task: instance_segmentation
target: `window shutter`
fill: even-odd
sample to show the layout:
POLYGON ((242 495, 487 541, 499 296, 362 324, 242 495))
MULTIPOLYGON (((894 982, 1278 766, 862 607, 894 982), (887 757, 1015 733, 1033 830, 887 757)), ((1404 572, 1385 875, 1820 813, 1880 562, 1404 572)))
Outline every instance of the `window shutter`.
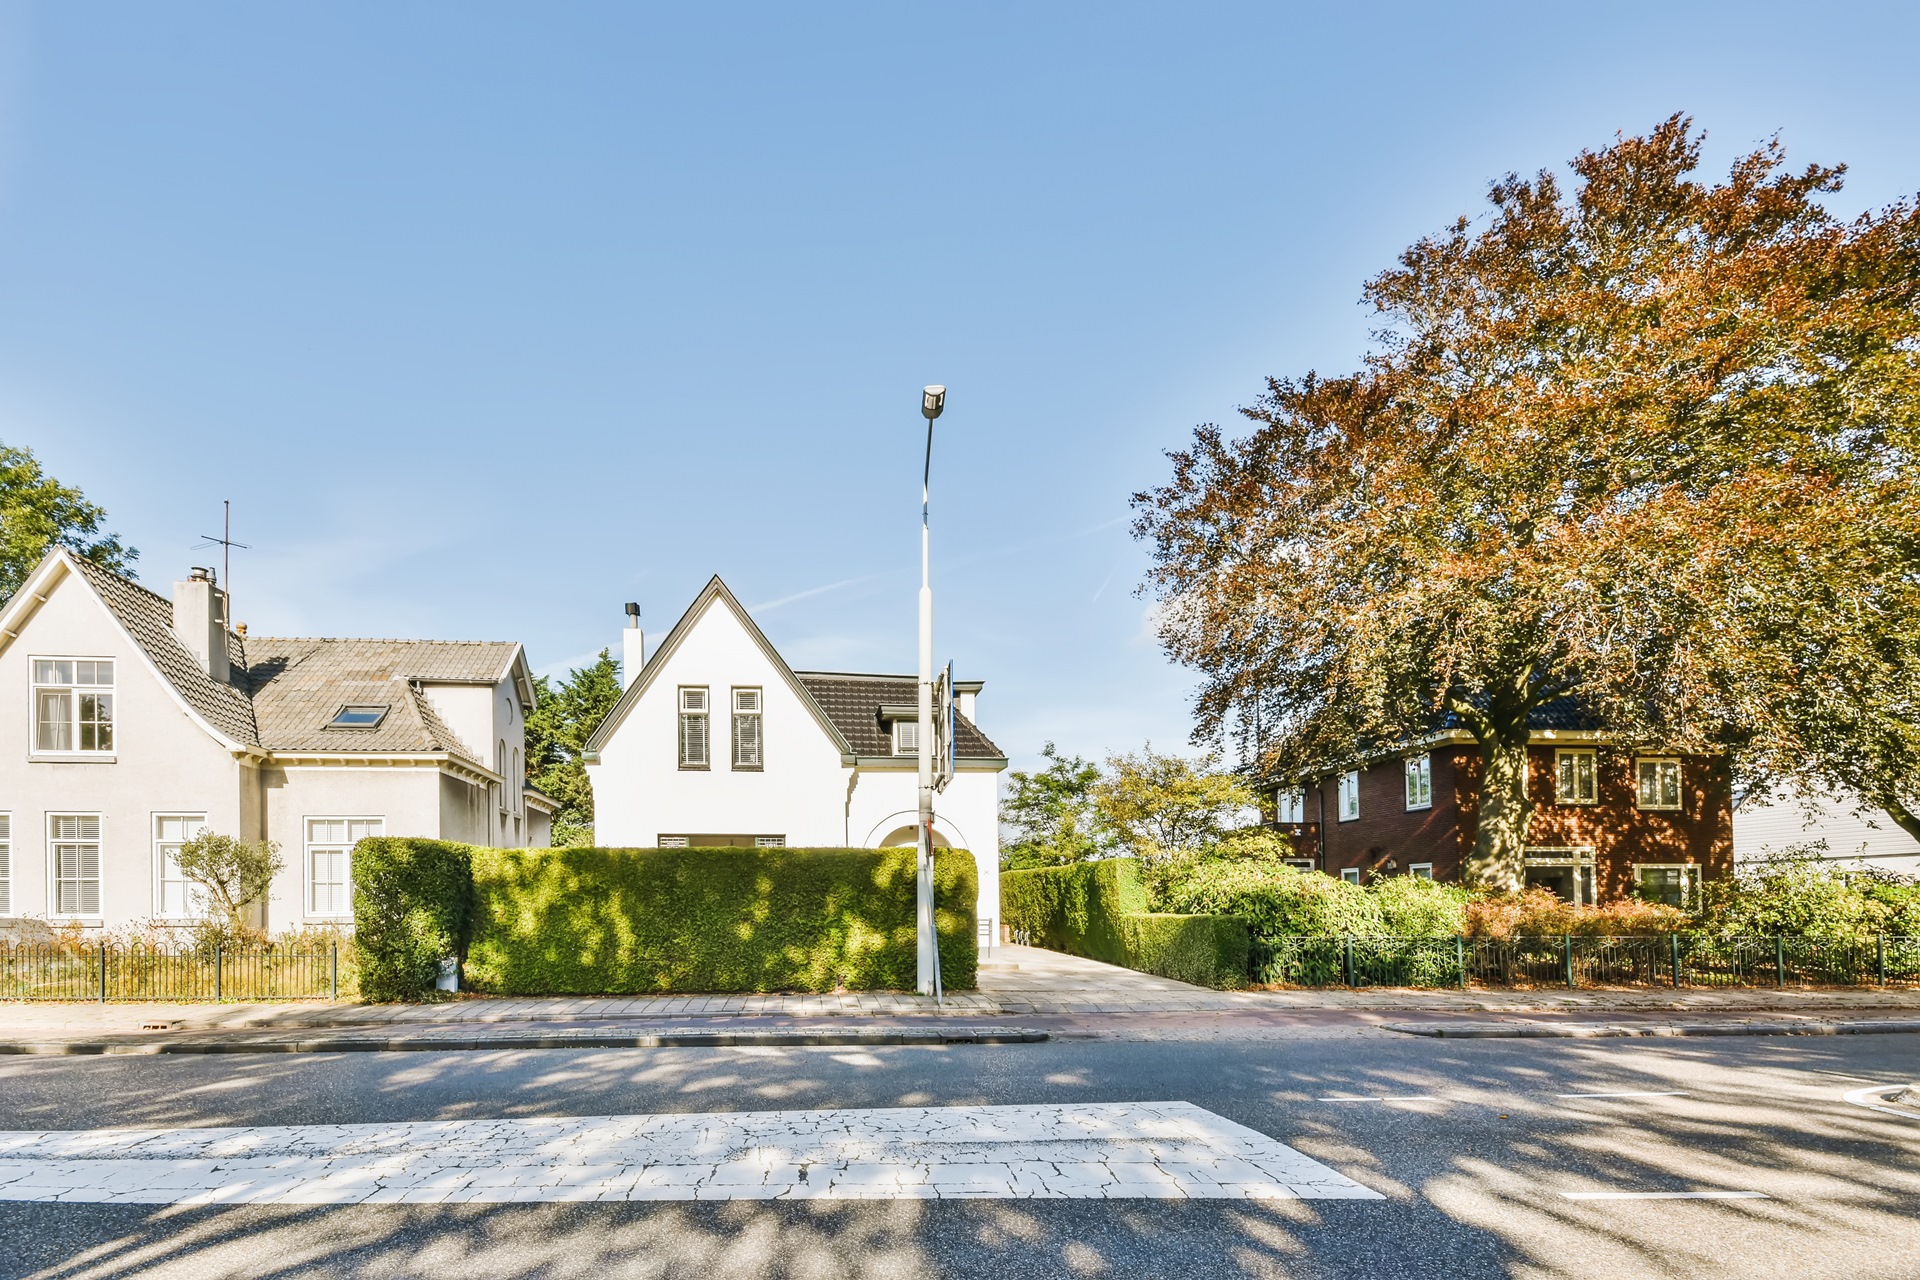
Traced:
POLYGON ((11 850, 10 815, 0 815, 0 915, 11 915, 13 911, 11 899, 11 850))

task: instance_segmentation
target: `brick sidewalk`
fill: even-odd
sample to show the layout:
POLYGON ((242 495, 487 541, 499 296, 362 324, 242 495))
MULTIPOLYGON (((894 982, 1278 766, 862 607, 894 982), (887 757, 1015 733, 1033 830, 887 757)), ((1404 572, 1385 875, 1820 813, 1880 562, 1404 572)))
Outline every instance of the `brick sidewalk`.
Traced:
POLYGON ((1324 1013, 1573 1014, 1608 1015, 1616 1013, 1765 1014, 1812 1018, 1873 1013, 1891 1015, 1920 1010, 1920 989, 1559 989, 1215 991, 1037 948, 999 946, 981 966, 979 991, 951 994, 943 1005, 912 993, 752 994, 621 997, 464 997, 431 1004, 397 1005, 316 1002, 249 1004, 0 1003, 0 1038, 137 1034, 148 1024, 164 1024, 166 1030, 252 1032, 360 1027, 424 1028, 525 1023, 558 1024, 758 1019, 1053 1017, 1094 1018, 1134 1015, 1263 1016, 1324 1013))

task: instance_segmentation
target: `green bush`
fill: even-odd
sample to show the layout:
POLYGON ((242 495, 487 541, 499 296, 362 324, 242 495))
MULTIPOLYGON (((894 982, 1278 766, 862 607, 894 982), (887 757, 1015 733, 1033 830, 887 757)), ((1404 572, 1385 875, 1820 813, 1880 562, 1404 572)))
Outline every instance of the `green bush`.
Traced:
MULTIPOLYGON (((473 988, 505 994, 617 994, 646 992, 912 989, 916 984, 915 853, 912 849, 563 849, 477 850, 474 863, 475 919, 466 972, 473 988)), ((935 861, 936 915, 944 987, 970 990, 977 980, 976 871, 970 853, 942 849, 935 861)))
POLYGON ((1256 937, 1380 934, 1385 932, 1380 902, 1363 888, 1318 872, 1303 872, 1269 858, 1248 857, 1220 859, 1198 858, 1171 863, 1156 876, 1154 908, 1168 912, 1228 914, 1245 919, 1256 937))
POLYGON ((469 846, 436 840, 371 837, 358 843, 352 852, 354 914, 360 995, 368 1001, 414 1000, 434 987, 443 959, 459 956, 465 948, 473 901, 472 862, 475 851, 469 846))
POLYGON ((1920 924, 1920 912, 1913 912, 1903 886, 1870 880, 1862 873, 1826 862, 1801 847, 1794 847, 1765 862, 1742 869, 1733 880, 1711 881, 1703 886, 1701 924, 1706 932, 1719 937, 1784 935, 1840 941, 1864 941, 1880 933, 1900 931, 1896 926, 1910 920, 1920 924))
POLYGON ((1128 857, 1001 873, 1001 918, 1013 928, 1028 931, 1037 945, 1175 979, 1218 987, 1243 985, 1245 978, 1248 930, 1244 921, 1201 914, 1149 914, 1147 893, 1139 878, 1138 862, 1128 857))
POLYGON ((1379 910, 1381 932, 1387 936, 1409 938, 1454 937, 1463 933, 1466 905, 1472 895, 1461 886, 1405 875, 1379 877, 1365 889, 1379 910))

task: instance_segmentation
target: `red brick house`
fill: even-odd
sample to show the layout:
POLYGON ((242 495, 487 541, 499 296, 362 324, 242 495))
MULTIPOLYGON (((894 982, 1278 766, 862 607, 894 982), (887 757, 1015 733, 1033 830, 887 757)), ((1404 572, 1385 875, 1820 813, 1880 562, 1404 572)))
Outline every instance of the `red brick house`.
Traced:
MULTIPOLYGON (((1526 850, 1525 882, 1579 903, 1605 902, 1634 894, 1679 904, 1706 878, 1729 875, 1733 865, 1731 781, 1725 757, 1665 754, 1620 747, 1563 702, 1536 710, 1529 748, 1529 787, 1532 803, 1526 850)), ((1300 864, 1359 883, 1396 873, 1454 881, 1474 842, 1480 768, 1477 743, 1465 730, 1449 729, 1367 756, 1355 764, 1273 787, 1275 826, 1292 832, 1300 864)))

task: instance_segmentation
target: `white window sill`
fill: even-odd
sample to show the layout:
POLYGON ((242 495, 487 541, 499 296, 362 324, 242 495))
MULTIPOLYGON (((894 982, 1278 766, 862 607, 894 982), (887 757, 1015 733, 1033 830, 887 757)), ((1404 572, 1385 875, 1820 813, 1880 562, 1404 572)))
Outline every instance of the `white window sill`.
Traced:
POLYGON ((67 925, 75 925, 86 928, 97 928, 104 927, 104 917, 98 916, 80 916, 51 914, 46 918, 51 922, 67 925))
POLYGON ((1431 810, 1434 807, 1431 801, 1423 803, 1415 804, 1410 804, 1406 806, 1406 811, 1410 812, 1431 810))
POLYGON ((29 763, 85 763, 108 764, 116 763, 116 756, 112 753, 31 753, 28 758, 29 763))
POLYGON ((1638 805, 1638 809, 1643 812, 1683 812, 1685 805, 1638 805))
POLYGON ((1598 798, 1578 799, 1556 797, 1554 802, 1556 806, 1579 807, 1590 807, 1599 804, 1598 798))

